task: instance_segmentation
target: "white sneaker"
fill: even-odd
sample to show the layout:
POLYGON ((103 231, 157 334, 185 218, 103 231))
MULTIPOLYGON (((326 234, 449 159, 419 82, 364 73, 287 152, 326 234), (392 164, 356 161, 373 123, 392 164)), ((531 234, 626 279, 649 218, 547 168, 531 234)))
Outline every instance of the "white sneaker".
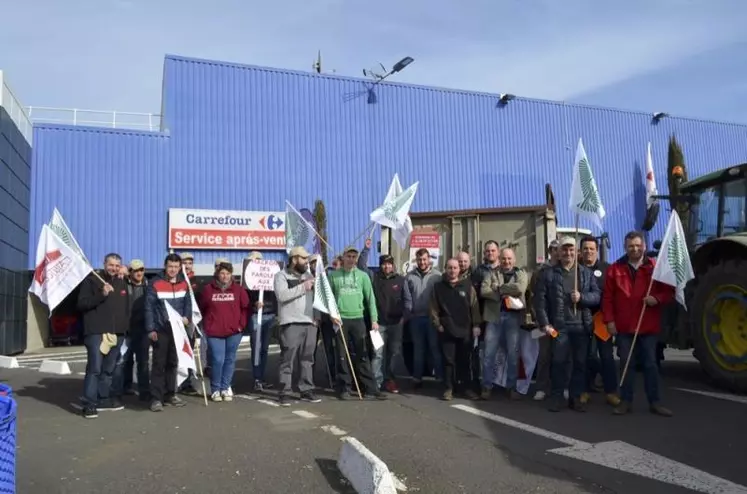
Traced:
POLYGON ((223 391, 220 393, 223 400, 229 402, 233 400, 234 395, 231 387, 227 388, 229 389, 223 391))
POLYGON ((541 401, 545 399, 546 398, 546 394, 544 391, 538 390, 534 395, 533 399, 536 401, 541 401))
POLYGON ((217 391, 211 394, 211 400, 215 402, 219 402, 223 401, 223 397, 220 392, 217 391))

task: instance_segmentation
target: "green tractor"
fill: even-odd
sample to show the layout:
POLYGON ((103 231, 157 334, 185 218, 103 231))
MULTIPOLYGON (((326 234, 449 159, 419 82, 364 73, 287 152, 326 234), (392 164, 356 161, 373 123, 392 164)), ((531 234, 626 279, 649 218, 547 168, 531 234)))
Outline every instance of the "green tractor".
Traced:
POLYGON ((696 179, 679 183, 668 200, 676 204, 686 230, 695 278, 686 287, 687 311, 676 306, 670 319, 669 345, 680 348, 694 348, 694 354, 707 375, 719 386, 742 394, 747 391, 747 163, 714 172, 696 179))

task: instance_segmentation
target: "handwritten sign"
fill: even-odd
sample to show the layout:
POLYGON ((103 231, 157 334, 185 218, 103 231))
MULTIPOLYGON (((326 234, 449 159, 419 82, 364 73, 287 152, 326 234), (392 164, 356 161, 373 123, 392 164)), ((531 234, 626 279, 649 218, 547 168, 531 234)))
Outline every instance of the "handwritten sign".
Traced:
POLYGON ((270 260, 254 260, 247 263, 244 272, 244 282, 249 290, 258 290, 273 291, 273 281, 275 274, 280 271, 280 266, 276 261, 270 260))

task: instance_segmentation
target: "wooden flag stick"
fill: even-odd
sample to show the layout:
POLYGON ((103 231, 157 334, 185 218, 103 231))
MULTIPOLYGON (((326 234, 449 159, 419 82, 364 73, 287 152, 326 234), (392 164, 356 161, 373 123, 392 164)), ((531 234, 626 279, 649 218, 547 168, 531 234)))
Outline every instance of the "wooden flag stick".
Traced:
POLYGON ((629 368, 631 358, 634 352, 635 347, 642 322, 647 306, 645 302, 645 298, 649 296, 654 282, 653 275, 649 284, 640 314, 638 320, 633 339, 626 361, 621 377, 620 382, 620 386, 622 386, 629 368))

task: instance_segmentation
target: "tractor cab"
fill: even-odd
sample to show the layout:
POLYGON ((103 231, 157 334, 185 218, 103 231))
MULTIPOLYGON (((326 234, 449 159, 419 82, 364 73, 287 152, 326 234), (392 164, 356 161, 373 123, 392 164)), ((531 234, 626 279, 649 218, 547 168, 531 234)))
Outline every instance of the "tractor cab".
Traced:
POLYGON ((713 240, 736 234, 747 234, 747 163, 711 173, 680 185, 679 192, 684 201, 689 204, 688 239, 692 251, 713 240))

